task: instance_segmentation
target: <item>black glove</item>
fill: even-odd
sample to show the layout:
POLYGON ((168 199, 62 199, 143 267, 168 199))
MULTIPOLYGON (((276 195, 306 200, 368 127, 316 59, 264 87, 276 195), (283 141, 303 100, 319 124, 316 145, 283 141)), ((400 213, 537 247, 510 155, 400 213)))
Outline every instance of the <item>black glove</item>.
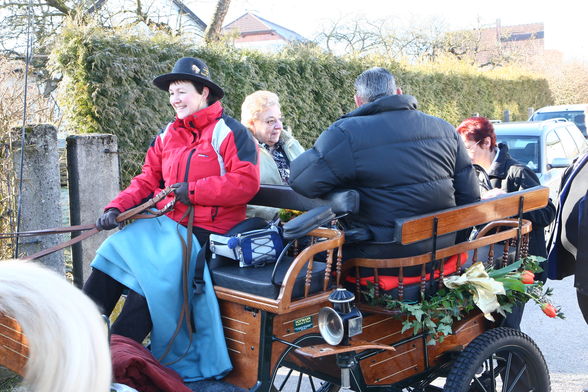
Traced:
POLYGON ((177 183, 171 186, 176 189, 175 190, 176 199, 182 203, 189 206, 192 205, 189 198, 188 194, 189 190, 189 186, 187 182, 180 182, 182 183, 177 183))
POLYGON ((106 211, 97 219, 96 223, 96 227, 100 230, 110 230, 115 228, 119 226, 119 224, 116 220, 117 216, 122 212, 115 208, 111 208, 106 211))

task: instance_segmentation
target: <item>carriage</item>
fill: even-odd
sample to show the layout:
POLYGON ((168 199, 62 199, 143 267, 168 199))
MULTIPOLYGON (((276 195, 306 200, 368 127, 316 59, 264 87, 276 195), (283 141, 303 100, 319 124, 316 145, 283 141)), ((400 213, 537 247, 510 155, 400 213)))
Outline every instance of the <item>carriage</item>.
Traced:
MULTIPOLYGON (((259 268, 240 268, 237 263, 218 257, 208 262, 220 307, 225 337, 234 369, 224 380, 250 391, 334 391, 341 390, 368 391, 550 391, 549 375, 543 356, 533 341, 522 332, 500 326, 502 318, 497 315, 492 323, 477 309, 454 323, 451 333, 442 340, 432 340, 429 332, 403 328, 403 319, 407 318, 397 310, 382 305, 378 299, 391 295, 400 302, 423 298, 441 288, 443 277, 462 275, 468 266, 478 261, 487 266, 502 267, 526 255, 531 223, 522 218, 523 213, 544 207, 548 199, 548 188, 540 187, 500 196, 496 198, 420 216, 400 219, 396 222, 394 241, 403 246, 426 243, 430 248, 416 255, 386 259, 350 259, 343 262, 345 234, 336 223, 338 218, 357 211, 359 200, 355 191, 337 192, 324 199, 306 199, 285 186, 263 186, 251 204, 308 211, 283 226, 283 236, 288 248, 275 264, 268 264, 259 268), (477 234, 462 242, 446 244, 442 239, 449 234, 477 227, 477 234), (406 269, 416 267, 421 273, 415 276, 405 274, 406 269), (397 272, 393 277, 384 273, 392 268, 397 272)), ((16 344, 24 336, 17 336, 18 323, 0 315, 3 319, 0 335, 0 364, 22 374, 26 358, 26 346, 16 344)))

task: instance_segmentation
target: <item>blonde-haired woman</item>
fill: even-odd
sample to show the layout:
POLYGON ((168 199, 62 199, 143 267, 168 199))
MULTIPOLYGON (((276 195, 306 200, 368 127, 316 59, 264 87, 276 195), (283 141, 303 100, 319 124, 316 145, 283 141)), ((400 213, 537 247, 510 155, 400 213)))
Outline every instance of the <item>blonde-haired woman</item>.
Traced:
MULTIPOLYGON (((290 173, 290 162, 304 151, 303 147, 288 131, 283 128, 283 120, 278 96, 271 91, 259 90, 247 96, 242 104, 241 113, 241 122, 252 132, 259 144, 260 175, 262 184, 287 185, 290 173)), ((247 210, 247 216, 257 216, 269 220, 273 219, 277 213, 277 209, 265 207, 255 207, 249 206, 247 210)))

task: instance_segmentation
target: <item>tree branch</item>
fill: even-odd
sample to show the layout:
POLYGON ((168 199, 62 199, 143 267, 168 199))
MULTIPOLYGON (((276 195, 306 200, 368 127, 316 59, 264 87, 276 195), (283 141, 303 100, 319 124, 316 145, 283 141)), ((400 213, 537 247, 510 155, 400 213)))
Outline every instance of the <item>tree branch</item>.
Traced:
POLYGON ((46 4, 51 7, 56 9, 63 13, 65 15, 71 15, 74 13, 73 9, 67 6, 64 1, 58 0, 47 0, 46 4))
POLYGON ((222 24, 230 6, 231 0, 218 0, 213 18, 211 22, 207 28, 204 35, 204 39, 206 43, 209 43, 220 40, 222 24))

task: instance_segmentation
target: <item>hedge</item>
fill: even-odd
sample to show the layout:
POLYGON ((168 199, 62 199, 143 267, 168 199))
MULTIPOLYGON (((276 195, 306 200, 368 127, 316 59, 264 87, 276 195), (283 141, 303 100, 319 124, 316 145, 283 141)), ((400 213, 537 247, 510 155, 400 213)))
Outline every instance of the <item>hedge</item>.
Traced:
POLYGON ((343 114, 353 109, 353 81, 360 72, 372 66, 382 66, 394 73, 403 92, 417 97, 420 110, 440 117, 455 125, 475 113, 495 119, 501 118, 504 110, 510 110, 512 120, 526 120, 528 107, 540 107, 551 104, 553 100, 546 81, 512 68, 484 71, 460 62, 449 60, 423 65, 410 65, 375 56, 363 58, 343 58, 322 53, 318 48, 290 47, 275 55, 239 50, 225 46, 198 47, 180 39, 162 35, 145 36, 93 27, 70 26, 64 30, 51 57, 52 70, 63 75, 59 98, 70 133, 112 133, 118 136, 123 186, 139 171, 145 151, 156 132, 174 117, 166 93, 155 88, 151 82, 154 77, 171 70, 176 60, 184 55, 202 58, 209 66, 213 79, 225 89, 223 104, 227 113, 239 119, 241 104, 245 96, 259 89, 271 90, 279 95, 286 124, 305 147, 310 147, 323 129, 343 114))

